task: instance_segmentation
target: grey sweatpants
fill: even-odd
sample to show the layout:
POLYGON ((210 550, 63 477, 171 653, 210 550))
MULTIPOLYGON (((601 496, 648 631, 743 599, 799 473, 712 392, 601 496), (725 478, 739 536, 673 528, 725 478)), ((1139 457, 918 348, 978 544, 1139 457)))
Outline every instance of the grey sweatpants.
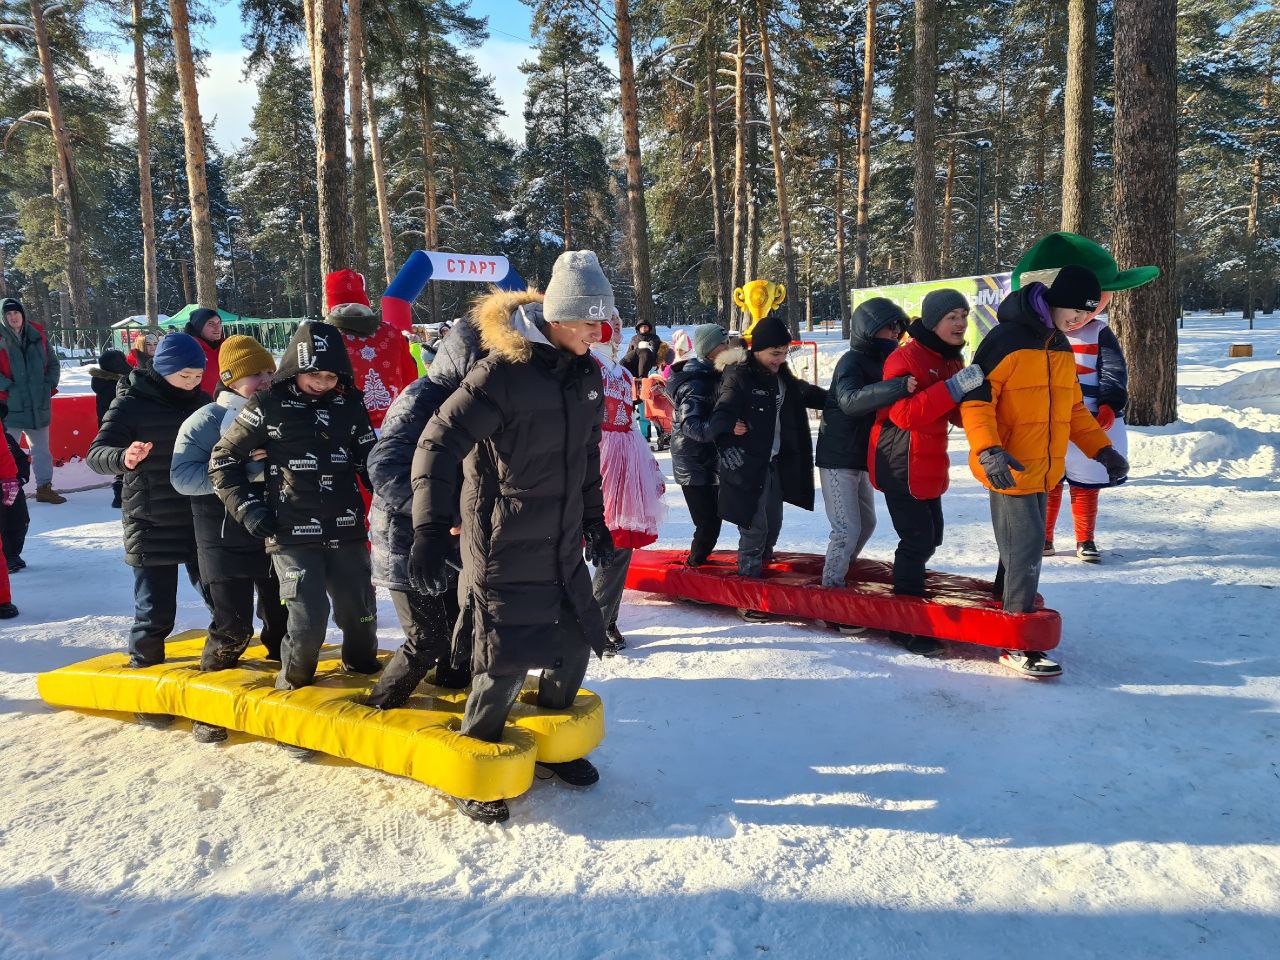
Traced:
POLYGON ((755 578, 760 577, 766 556, 771 556, 781 531, 784 508, 783 496, 776 458, 770 464, 766 474, 764 487, 750 526, 739 525, 738 572, 740 576, 755 578))
POLYGON ((276 681, 276 688, 290 690, 310 685, 314 680, 320 652, 327 631, 331 598, 335 625, 342 631, 342 659, 345 666, 363 673, 376 671, 378 649, 375 593, 372 585, 369 553, 364 540, 343 543, 336 547, 308 546, 281 547, 271 556, 280 584, 280 596, 287 609, 287 634, 281 646, 282 667, 276 681))
MULTIPOLYGON (((467 700, 460 732, 465 735, 489 742, 500 742, 505 722, 523 686, 528 672, 498 675, 480 672, 473 677, 471 691, 467 700)), ((562 604, 557 628, 564 653, 559 666, 541 671, 537 705, 550 709, 563 709, 572 704, 584 679, 592 651, 586 642, 576 614, 567 604, 562 604)))
POLYGON ((996 595, 1002 597, 1004 611, 1012 613, 1028 613, 1033 610, 1043 558, 1047 497, 1045 493, 1012 495, 991 491, 989 495, 993 529, 999 553, 999 563, 995 584, 996 595))
POLYGON ((606 627, 616 624, 625 585, 626 578, 633 552, 631 548, 616 548, 609 560, 595 568, 592 584, 594 598, 601 611, 606 627))
POLYGON ((851 561, 856 560, 874 532, 876 525, 876 513, 874 491, 867 471, 841 468, 819 468, 825 512, 832 527, 823 570, 822 585, 832 587, 844 587, 851 561))
POLYGON ((7 429, 8 434, 20 443, 23 432, 27 434, 32 462, 32 472, 38 486, 50 484, 53 478, 54 464, 50 444, 50 428, 30 429, 16 427, 7 429))

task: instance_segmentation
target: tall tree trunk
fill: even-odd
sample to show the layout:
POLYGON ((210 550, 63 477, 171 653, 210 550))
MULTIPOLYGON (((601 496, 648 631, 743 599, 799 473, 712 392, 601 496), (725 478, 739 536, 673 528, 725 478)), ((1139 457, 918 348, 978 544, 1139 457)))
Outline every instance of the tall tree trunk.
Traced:
MULTIPOLYGON (((734 204, 732 266, 731 289, 739 288, 749 279, 745 276, 748 217, 747 211, 748 199, 746 162, 747 114, 746 70, 747 28, 746 18, 740 12, 737 19, 737 41, 734 57, 735 150, 734 161, 734 204)), ((731 328, 737 330, 743 329, 743 311, 735 308, 732 312, 731 328)))
POLYGON ((712 203, 716 285, 716 322, 727 329, 730 323, 731 305, 728 240, 726 226, 723 177, 719 154, 718 92, 717 73, 718 62, 713 25, 709 20, 707 25, 705 59, 707 76, 706 81, 708 158, 712 203))
POLYGON ((364 78, 365 93, 369 123, 369 134, 380 231, 386 280, 389 286, 399 267, 395 264, 393 238, 390 217, 385 165, 382 152, 372 77, 366 72, 364 78))
POLYGON ((937 280, 939 271, 935 226, 936 214, 935 191, 936 168, 935 157, 937 73, 938 52, 936 0, 915 0, 915 46, 913 62, 914 142, 914 222, 912 269, 915 281, 937 280))
POLYGON ((346 182, 346 131, 342 12, 342 0, 314 0, 313 24, 315 67, 319 99, 316 121, 316 154, 320 271, 322 276, 350 265, 350 238, 346 182))
MULTIPOLYGON (((1251 167, 1251 187, 1246 229, 1246 298, 1244 313, 1252 330, 1255 316, 1255 278, 1258 247, 1258 228, 1265 158, 1267 151, 1261 146, 1262 141, 1259 137, 1251 167)), ((1269 120, 1273 88, 1273 77, 1276 65, 1277 47, 1272 47, 1267 66, 1261 103, 1263 117, 1269 120)))
POLYGON ((629 241, 635 297, 635 320, 653 324, 654 312, 648 231, 647 211, 645 201, 638 115, 638 103, 633 58, 630 0, 615 0, 615 24, 624 151, 626 161, 629 241))
POLYGON ((851 314, 846 261, 845 192, 845 151, 846 139, 842 107, 843 99, 838 90, 833 97, 834 114, 836 129, 834 207, 834 242, 836 265, 837 293, 841 324, 842 338, 847 340, 850 335, 851 314))
POLYGON ((1114 17, 1115 95, 1114 144, 1114 254, 1120 265, 1156 264, 1162 275, 1147 286, 1118 295, 1111 317, 1131 370, 1127 419, 1136 425, 1162 425, 1172 422, 1177 416, 1177 300, 1176 285, 1177 118, 1176 35, 1177 0, 1116 0, 1114 17))
POLYGON ((132 13, 135 81, 134 85, 137 139, 137 155, 140 191, 140 216, 143 242, 144 310, 149 328, 158 328, 158 281, 154 208, 151 177, 148 102, 146 80, 143 0, 132 0, 132 13))
POLYGON ((942 238, 941 245, 941 272, 945 276, 951 276, 951 252, 953 236, 954 210, 954 182, 957 147, 953 139, 949 144, 947 167, 944 189, 942 238))
MULTIPOLYGON (((56 155, 55 197, 60 197, 65 219, 63 235, 67 254, 67 278, 74 326, 87 326, 91 322, 82 237, 79 221, 79 207, 74 175, 74 163, 69 135, 65 125, 48 36, 39 0, 28 0, 32 20, 56 155)), ((61 318, 62 325, 69 325, 65 310, 61 318)))
POLYGON ((760 273, 759 262, 761 234, 759 203, 757 203, 757 185, 759 174, 759 141, 753 127, 756 113, 755 105, 758 101, 758 94, 755 77, 748 75, 747 124, 747 217, 748 215, 745 272, 747 280, 758 278, 760 273))
POLYGON ((348 90, 351 161, 351 239, 354 269, 363 276, 367 276, 369 269, 368 247, 369 243, 367 196, 368 192, 368 169, 365 150, 365 136, 362 85, 364 50, 362 15, 362 0, 348 0, 348 90))
POLYGON ((787 292, 785 304, 785 313, 788 326, 794 339, 798 338, 799 328, 795 300, 798 291, 794 249, 792 244, 790 211, 787 196, 786 170, 778 116, 776 90, 766 12, 764 0, 756 1, 766 95, 768 106, 777 204, 787 292))
POLYGON ((206 176, 206 158, 203 123, 200 111, 193 56, 190 39, 187 0, 169 0, 172 32, 182 110, 186 165, 191 213, 196 302, 202 307, 217 308, 215 252, 206 176))
POLYGON ((188 304, 194 302, 194 296, 191 284, 189 266, 189 261, 185 258, 179 260, 180 276, 180 284, 182 288, 184 301, 188 304))
POLYGON ((1093 142, 1093 107, 1096 36, 1097 0, 1068 0, 1069 35, 1065 103, 1062 208, 1061 229, 1082 234, 1089 232, 1093 142))
POLYGON ((864 67, 861 104, 859 116, 858 155, 858 184, 855 250, 854 286, 861 289, 867 285, 869 243, 870 141, 871 116, 874 88, 875 39, 877 0, 868 0, 866 14, 866 26, 864 48, 864 67))
POLYGON ((998 104, 994 144, 993 227, 994 262, 998 271, 1005 261, 1002 253, 1003 247, 1002 211, 1005 132, 1006 128, 1006 94, 1007 90, 1005 57, 1006 39, 1002 31, 998 46, 998 57, 1000 61, 998 81, 998 104))

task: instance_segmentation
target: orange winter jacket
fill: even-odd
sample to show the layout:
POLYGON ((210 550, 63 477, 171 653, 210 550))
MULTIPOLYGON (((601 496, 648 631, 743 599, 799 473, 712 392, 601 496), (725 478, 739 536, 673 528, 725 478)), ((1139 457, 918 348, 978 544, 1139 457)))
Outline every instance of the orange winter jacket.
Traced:
POLYGON ((973 359, 987 375, 984 384, 965 396, 960 412, 971 450, 969 463, 976 479, 991 488, 978 456, 990 447, 1000 446, 1026 469, 1014 472, 1017 486, 999 492, 1014 495, 1046 493, 1062 481, 1069 440, 1091 458, 1111 443, 1083 402, 1072 349, 1064 334, 1049 327, 1041 316, 1048 316, 1043 284, 1032 283, 1007 297, 998 308, 998 323, 980 343, 973 359))

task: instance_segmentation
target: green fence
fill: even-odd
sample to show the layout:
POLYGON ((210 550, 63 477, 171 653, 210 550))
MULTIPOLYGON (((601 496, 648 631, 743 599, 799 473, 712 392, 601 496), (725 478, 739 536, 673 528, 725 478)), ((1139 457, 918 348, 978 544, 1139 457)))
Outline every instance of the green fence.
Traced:
MULTIPOLYGON (((111 347, 127 352, 131 348, 132 338, 138 333, 146 330, 144 326, 110 327, 101 326, 75 327, 50 326, 45 331, 48 341, 57 347, 64 358, 84 362, 95 361, 104 349, 111 347)), ((282 352, 301 320, 297 318, 267 320, 247 320, 224 323, 225 336, 240 334, 254 337, 268 349, 277 353, 282 352)))

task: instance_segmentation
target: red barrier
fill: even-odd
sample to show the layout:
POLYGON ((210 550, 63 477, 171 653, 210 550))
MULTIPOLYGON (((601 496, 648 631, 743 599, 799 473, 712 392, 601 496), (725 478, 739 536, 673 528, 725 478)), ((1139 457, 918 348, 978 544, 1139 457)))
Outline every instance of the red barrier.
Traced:
MULTIPOLYGON (((50 444, 52 456, 56 465, 61 466, 75 458, 84 459, 97 432, 96 398, 93 394, 72 396, 53 396, 52 401, 52 422, 50 432, 50 444)), ((24 437, 23 446, 29 448, 24 437)))

